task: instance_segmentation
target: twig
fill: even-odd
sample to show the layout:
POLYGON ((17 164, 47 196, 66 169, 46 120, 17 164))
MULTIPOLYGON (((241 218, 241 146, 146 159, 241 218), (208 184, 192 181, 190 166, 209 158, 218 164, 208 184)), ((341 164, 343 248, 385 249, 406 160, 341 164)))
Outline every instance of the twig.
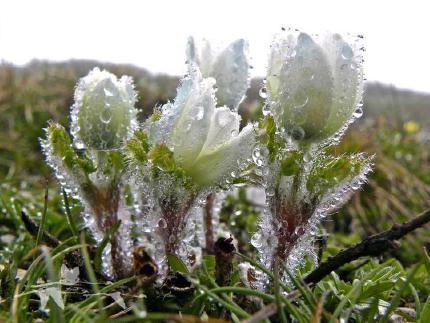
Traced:
POLYGON ((304 283, 317 283, 333 271, 350 262, 364 256, 378 256, 388 250, 396 247, 394 241, 403 237, 416 229, 421 227, 430 221, 430 208, 410 221, 400 225, 398 224, 394 224, 391 229, 371 236, 366 238, 359 243, 341 251, 336 256, 330 257, 327 261, 322 263, 308 275, 304 279, 304 283))
MULTIPOLYGON (((23 211, 21 211, 21 218, 27 231, 36 239, 38 232, 40 232, 40 227, 23 211)), ((81 253, 78 251, 73 251, 73 252, 66 254, 65 257, 66 264, 70 267, 80 266, 80 270, 83 263, 81 253)), ((54 248, 59 246, 62 242, 57 239, 53 236, 48 233, 44 230, 42 231, 41 240, 49 247, 54 248)))
MULTIPOLYGON (((21 218, 27 231, 34 237, 36 238, 41 228, 23 211, 21 213, 21 218)), ((60 243, 60 241, 43 230, 41 233, 41 241, 43 241, 50 247, 57 247, 60 243)))

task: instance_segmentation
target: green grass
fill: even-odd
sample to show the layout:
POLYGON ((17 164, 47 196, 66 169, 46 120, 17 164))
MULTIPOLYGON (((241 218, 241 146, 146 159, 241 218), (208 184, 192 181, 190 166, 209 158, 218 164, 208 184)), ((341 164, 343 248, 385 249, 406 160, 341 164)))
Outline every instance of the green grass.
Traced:
MULTIPOLYGON (((76 201, 65 199, 43 162, 37 138, 43 134, 41 130, 51 118, 65 124, 73 88, 77 78, 87 72, 94 62, 83 64, 75 62, 66 65, 35 63, 23 69, 2 65, 0 69, 0 136, 5 139, 0 142, 0 307, 0 321, 30 322, 39 320, 53 322, 98 322, 109 319, 117 322, 162 321, 168 320, 190 322, 199 318, 222 319, 236 321, 247 319, 259 310, 271 313, 277 306, 280 315, 275 314, 270 319, 277 322, 335 322, 341 319, 350 322, 386 321, 394 315, 402 316, 405 321, 430 322, 430 260, 425 251, 430 242, 430 230, 423 228, 401 240, 398 248, 377 258, 363 258, 346 265, 313 287, 304 286, 300 279, 292 279, 292 287, 281 284, 276 276, 269 272, 275 288, 262 292, 243 286, 239 278, 239 263, 248 262, 257 267, 255 252, 248 242, 255 228, 255 222, 261 209, 248 199, 244 190, 226 200, 221 218, 239 241, 239 250, 245 257, 236 256, 229 286, 218 286, 215 280, 215 257, 205 256, 201 269, 189 275, 194 287, 191 292, 178 295, 174 290, 154 288, 136 276, 112 283, 105 282, 98 274, 99 263, 89 255, 95 255, 91 240, 85 233, 79 220, 80 207, 76 201), (78 251, 82 256, 80 281, 73 286, 61 281, 60 268, 66 257, 74 258, 78 251), (22 211, 61 243, 56 248, 49 248, 40 243, 41 235, 31 235, 25 228, 21 218, 22 211), (40 309, 40 295, 46 295, 48 286, 61 292, 61 300, 54 294, 49 298, 46 309, 40 309), (120 295, 125 304, 114 300, 114 295, 120 295), (46 179, 48 179, 48 197, 45 201, 46 179)), ((334 153, 367 151, 376 154, 375 169, 366 186, 359 192, 338 212, 330 217, 321 227, 321 260, 326 259, 345 247, 355 243, 367 236, 387 229, 394 223, 404 222, 430 206, 430 176, 429 135, 422 131, 416 132, 403 128, 403 121, 375 119, 366 119, 351 129, 341 145, 333 148, 334 153)), ((114 72, 134 75, 140 93, 144 93, 138 104, 142 109, 142 116, 148 114, 147 109, 166 100, 174 94, 175 82, 167 77, 155 77, 131 67, 107 66, 114 72)), ((301 278, 313 266, 309 261, 299 274, 301 278)), ((246 115, 250 110, 248 101, 243 109, 246 115)))

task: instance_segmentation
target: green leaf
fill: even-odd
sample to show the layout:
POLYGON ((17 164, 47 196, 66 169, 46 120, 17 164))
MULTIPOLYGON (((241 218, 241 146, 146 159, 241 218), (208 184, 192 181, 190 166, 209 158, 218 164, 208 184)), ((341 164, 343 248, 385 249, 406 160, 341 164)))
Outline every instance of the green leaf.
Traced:
POLYGON ((136 131, 133 136, 133 138, 128 141, 125 147, 125 151, 126 157, 129 161, 135 161, 141 164, 147 162, 148 158, 148 153, 150 149, 150 146, 148 141, 148 137, 146 133, 142 131, 136 131))
POLYGON ((49 144, 52 150, 52 154, 57 157, 61 158, 64 167, 71 170, 75 167, 77 167, 83 171, 85 175, 94 172, 96 169, 94 165, 91 160, 86 157, 85 155, 79 156, 75 151, 71 145, 71 140, 69 135, 63 126, 54 123, 50 123, 46 131, 47 135, 47 141, 42 141, 43 145, 49 144))
POLYGON ((261 134, 260 141, 265 144, 268 149, 269 153, 269 158, 272 162, 275 159, 281 147, 281 143, 278 140, 278 136, 275 135, 277 130, 275 122, 272 116, 267 116, 260 121, 258 127, 264 132, 261 134))
POLYGON ((149 152, 148 157, 148 158, 156 168, 167 172, 170 173, 174 172, 176 168, 175 160, 174 159, 173 154, 168 148, 166 145, 161 144, 153 147, 151 151, 149 152))
POLYGON ((169 264, 171 270, 175 272, 179 272, 181 273, 188 274, 189 272, 188 268, 187 267, 182 260, 177 257, 177 256, 170 254, 171 255, 167 255, 168 264, 169 264))
POLYGON ((303 155, 303 153, 298 151, 292 151, 288 153, 287 157, 284 158, 281 163, 281 175, 286 176, 291 176, 296 174, 300 171, 300 167, 301 159, 303 155))
POLYGON ((322 154, 317 157, 313 163, 311 170, 306 180, 306 188, 315 198, 319 198, 329 190, 334 188, 342 182, 351 181, 353 178, 365 173, 367 168, 370 168, 372 157, 369 157, 362 154, 344 154, 340 156, 334 156, 322 154))
POLYGON ((428 296, 427 300, 423 307, 418 320, 419 323, 423 323, 430 322, 430 296, 428 296))

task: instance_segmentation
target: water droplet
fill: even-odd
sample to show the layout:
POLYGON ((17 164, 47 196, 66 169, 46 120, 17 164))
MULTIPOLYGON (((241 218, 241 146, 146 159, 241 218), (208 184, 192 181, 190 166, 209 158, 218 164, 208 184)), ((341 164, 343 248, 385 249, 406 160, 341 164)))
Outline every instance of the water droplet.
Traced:
POLYGON ((259 248, 262 246, 261 239, 261 234, 257 232, 257 233, 254 234, 251 239, 251 243, 254 247, 258 249, 259 248))
POLYGON ((201 106, 199 106, 195 109, 197 110, 196 112, 195 119, 198 120, 202 120, 204 115, 204 108, 201 106))
POLYGON ((234 137, 238 135, 238 130, 234 129, 231 131, 231 136, 234 137))
POLYGON ((167 221, 166 223, 165 219, 161 218, 158 222, 158 227, 163 229, 167 228, 167 221))
POLYGON ((344 45, 341 52, 341 55, 343 59, 348 60, 352 58, 353 56, 353 52, 350 46, 346 45, 344 45))
POLYGON ((105 109, 101 112, 100 117, 101 122, 105 123, 106 124, 110 122, 112 118, 112 114, 110 110, 111 109, 105 109))
POLYGON ((111 97, 115 95, 111 92, 111 91, 106 88, 102 89, 104 90, 104 94, 107 96, 111 97))
POLYGON ((356 118, 360 118, 363 114, 363 109, 360 107, 359 107, 354 111, 353 116, 356 118))
POLYGON ((261 158, 261 152, 259 147, 257 146, 253 149, 252 154, 252 158, 254 162, 257 166, 263 166, 263 160, 261 158))
POLYGON ((305 106, 308 103, 309 99, 307 95, 302 91, 297 91, 294 96, 295 106, 297 108, 301 108, 305 106))
POLYGON ((268 97, 267 90, 265 87, 262 87, 259 92, 260 97, 264 99, 266 99, 268 97))
POLYGON ((305 132, 303 128, 298 126, 296 127, 294 127, 291 131, 291 137, 296 140, 302 140, 305 136, 305 132))
POLYGON ((262 112, 263 116, 266 116, 270 114, 271 113, 270 106, 269 104, 265 104, 262 109, 262 112))

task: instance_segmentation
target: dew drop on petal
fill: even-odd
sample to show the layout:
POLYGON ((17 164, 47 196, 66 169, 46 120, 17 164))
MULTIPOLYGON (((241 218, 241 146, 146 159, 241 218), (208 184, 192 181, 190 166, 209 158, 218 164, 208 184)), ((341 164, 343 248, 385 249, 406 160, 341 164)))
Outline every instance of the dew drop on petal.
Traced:
POLYGON ((202 120, 204 115, 204 108, 201 106, 200 105, 197 109, 195 119, 198 120, 202 120))
POLYGON ((265 104, 262 109, 262 112, 263 116, 266 116, 270 114, 271 113, 270 106, 271 105, 265 104))
POLYGON ((101 112, 100 117, 100 121, 106 124, 110 122, 112 118, 112 114, 110 109, 105 109, 101 112))
POLYGON ((260 149, 257 145, 253 150, 252 152, 252 156, 254 163, 258 164, 261 159, 259 158, 261 158, 261 154, 260 149))
POLYGON ((305 132, 303 128, 298 126, 292 129, 291 134, 292 138, 296 140, 302 140, 305 136, 305 132))
POLYGON ((341 52, 341 55, 343 59, 348 60, 352 58, 353 56, 353 52, 350 46, 346 45, 344 45, 341 52))
POLYGON ((260 97, 264 99, 266 99, 268 97, 267 90, 265 87, 262 87, 259 92, 260 97))
POLYGON ((353 116, 356 118, 360 118, 363 114, 363 109, 360 107, 359 107, 354 111, 353 116))
POLYGON ((166 223, 165 219, 161 218, 158 222, 158 227, 164 229, 167 227, 167 223, 166 223))

